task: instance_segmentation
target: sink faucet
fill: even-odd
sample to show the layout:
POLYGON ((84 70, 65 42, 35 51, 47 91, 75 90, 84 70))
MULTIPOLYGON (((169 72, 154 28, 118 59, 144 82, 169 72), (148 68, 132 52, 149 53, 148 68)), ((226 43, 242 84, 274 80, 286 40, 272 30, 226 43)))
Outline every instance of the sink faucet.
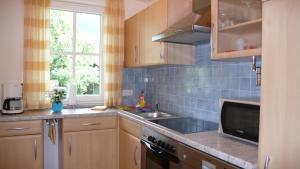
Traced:
POLYGON ((159 104, 156 100, 155 105, 155 112, 159 112, 159 104))

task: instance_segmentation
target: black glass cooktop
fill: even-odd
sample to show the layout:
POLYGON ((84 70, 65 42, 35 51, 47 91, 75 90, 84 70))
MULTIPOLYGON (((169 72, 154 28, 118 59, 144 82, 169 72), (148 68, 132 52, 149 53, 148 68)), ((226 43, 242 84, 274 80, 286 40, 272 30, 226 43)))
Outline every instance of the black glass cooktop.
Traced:
POLYGON ((161 119, 149 120, 152 122, 165 127, 176 131, 185 134, 194 133, 208 131, 217 130, 218 128, 218 124, 213 122, 203 120, 190 117, 183 117, 181 118, 175 118, 165 119, 161 119))

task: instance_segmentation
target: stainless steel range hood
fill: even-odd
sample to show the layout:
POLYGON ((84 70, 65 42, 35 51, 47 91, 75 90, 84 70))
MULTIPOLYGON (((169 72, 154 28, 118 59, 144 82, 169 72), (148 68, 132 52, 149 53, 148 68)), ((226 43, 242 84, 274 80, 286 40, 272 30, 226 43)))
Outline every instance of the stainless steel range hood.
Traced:
POLYGON ((179 44, 196 45, 202 41, 209 40, 210 36, 211 28, 210 29, 211 20, 210 3, 202 3, 206 1, 201 0, 201 1, 198 0, 193 2, 193 11, 188 15, 183 18, 175 24, 170 27, 161 33, 152 37, 152 41, 161 42, 175 43, 179 44), (193 13, 193 12, 197 12, 198 13, 193 13))

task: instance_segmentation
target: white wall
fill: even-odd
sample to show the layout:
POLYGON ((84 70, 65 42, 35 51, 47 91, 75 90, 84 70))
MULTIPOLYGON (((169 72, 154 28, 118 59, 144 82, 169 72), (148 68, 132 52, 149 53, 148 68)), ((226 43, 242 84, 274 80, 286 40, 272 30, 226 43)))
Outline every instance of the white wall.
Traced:
POLYGON ((0 83, 15 83, 13 82, 21 83, 21 77, 23 66, 23 34, 24 30, 23 21, 24 16, 23 11, 23 0, 0 0, 0 83))

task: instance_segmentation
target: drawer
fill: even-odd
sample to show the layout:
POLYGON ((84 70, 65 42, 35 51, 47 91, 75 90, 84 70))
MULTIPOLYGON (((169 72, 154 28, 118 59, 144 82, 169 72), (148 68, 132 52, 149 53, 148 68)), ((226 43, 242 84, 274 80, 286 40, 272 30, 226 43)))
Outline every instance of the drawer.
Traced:
POLYGON ((0 137, 17 136, 28 135, 41 134, 42 132, 42 121, 40 120, 36 120, 38 121, 26 121, 8 122, 0 122, 0 137))
POLYGON ((112 129, 116 128, 116 117, 95 117, 93 118, 76 118, 64 119, 63 122, 63 131, 66 132, 86 131, 91 130, 112 129))
POLYGON ((139 124, 125 118, 120 117, 119 120, 119 125, 120 129, 121 129, 127 132, 140 139, 141 137, 141 128, 139 124))
POLYGON ((202 163, 202 161, 205 161, 210 163, 216 166, 217 169, 237 169, 237 167, 231 165, 223 161, 213 157, 207 154, 203 153, 199 151, 189 147, 182 144, 180 144, 179 153, 179 157, 182 162, 196 169, 201 169, 202 163))

